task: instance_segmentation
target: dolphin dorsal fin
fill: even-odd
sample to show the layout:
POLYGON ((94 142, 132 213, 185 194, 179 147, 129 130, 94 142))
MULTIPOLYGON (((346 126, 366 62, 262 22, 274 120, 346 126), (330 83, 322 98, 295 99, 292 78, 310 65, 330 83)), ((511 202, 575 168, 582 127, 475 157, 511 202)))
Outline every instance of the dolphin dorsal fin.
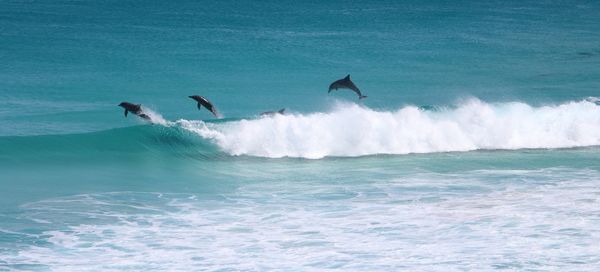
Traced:
POLYGON ((350 75, 349 74, 343 79, 350 80, 350 75))
POLYGON ((278 113, 280 114, 284 114, 285 110, 285 108, 283 108, 279 110, 278 113))

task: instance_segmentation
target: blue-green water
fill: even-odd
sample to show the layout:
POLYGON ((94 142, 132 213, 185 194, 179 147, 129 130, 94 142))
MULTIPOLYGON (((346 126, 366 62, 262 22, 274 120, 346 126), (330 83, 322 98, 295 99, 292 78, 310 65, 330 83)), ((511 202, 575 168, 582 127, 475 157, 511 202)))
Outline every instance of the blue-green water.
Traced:
POLYGON ((329 270, 358 271, 553 270, 596 271, 600 265, 600 104, 600 4, 592 1, 498 1, 476 2, 408 1, 311 2, 275 1, 249 2, 218 1, 0 1, 0 270, 110 271, 189 270, 329 270), (341 90, 327 94, 328 84, 349 74, 368 98, 358 101, 353 92, 341 90), (151 125, 131 115, 124 119, 120 101, 140 102, 153 120, 151 125), (205 110, 198 111, 189 94, 208 97, 225 117, 217 120, 205 110), (287 114, 261 118, 258 113, 286 107, 287 114))

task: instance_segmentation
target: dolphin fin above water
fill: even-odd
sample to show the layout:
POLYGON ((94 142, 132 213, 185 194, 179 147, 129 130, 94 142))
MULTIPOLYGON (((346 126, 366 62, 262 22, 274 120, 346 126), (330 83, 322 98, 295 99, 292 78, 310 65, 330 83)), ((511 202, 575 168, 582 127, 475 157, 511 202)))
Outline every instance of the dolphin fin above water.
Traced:
POLYGON ((358 87, 354 84, 350 78, 350 77, 349 73, 345 78, 338 80, 337 80, 330 84, 328 92, 329 94, 332 90, 343 89, 349 89, 355 92, 359 97, 359 99, 363 99, 367 97, 367 96, 362 95, 362 94, 358 87))
POLYGON ((283 108, 277 111, 271 111, 263 112, 259 115, 262 116, 272 116, 278 114, 279 114, 283 115, 285 111, 285 108, 283 108))

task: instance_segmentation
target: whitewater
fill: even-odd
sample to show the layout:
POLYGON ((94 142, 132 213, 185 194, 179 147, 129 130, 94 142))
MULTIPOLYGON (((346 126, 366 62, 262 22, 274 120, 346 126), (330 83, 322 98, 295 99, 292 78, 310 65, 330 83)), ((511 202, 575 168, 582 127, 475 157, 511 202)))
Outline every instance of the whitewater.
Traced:
POLYGON ((158 119, 161 124, 176 125, 214 143, 223 151, 231 155, 245 155, 274 158, 293 157, 317 159, 329 156, 349 157, 382 154, 400 154, 446 152, 480 150, 542 148, 568 148, 600 145, 600 106, 589 99, 553 105, 533 106, 521 102, 499 103, 489 103, 473 98, 452 107, 440 107, 430 111, 416 106, 407 106, 391 111, 375 110, 362 105, 346 102, 338 102, 331 111, 305 114, 296 113, 260 118, 214 123, 199 121, 179 120, 174 123, 158 119))
POLYGON ((0 271, 525 271, 598 271, 600 261, 600 1, 175 1, 0 1, 0 239, 0 271), (351 90, 327 91, 330 83, 349 74, 366 99, 359 100, 351 90), (122 101, 141 104, 151 123, 135 115, 123 116, 122 101), (210 100, 224 117, 217 118, 204 108, 199 110, 190 95, 200 95, 210 100), (286 114, 261 117, 258 113, 286 108, 286 114))

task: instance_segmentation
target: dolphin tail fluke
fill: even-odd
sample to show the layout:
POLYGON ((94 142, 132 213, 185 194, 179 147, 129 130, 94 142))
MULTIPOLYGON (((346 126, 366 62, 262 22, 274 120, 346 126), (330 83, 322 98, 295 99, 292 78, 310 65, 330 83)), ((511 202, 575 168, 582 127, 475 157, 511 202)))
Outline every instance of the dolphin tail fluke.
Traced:
POLYGON ((212 109, 211 112, 214 116, 218 118, 222 118, 221 114, 215 109, 213 107, 213 111, 212 109))
POLYGON ((285 110, 285 108, 283 108, 279 110, 278 113, 280 114, 284 114, 285 110))
POLYGON ((365 98, 367 98, 367 96, 361 95, 359 97, 360 101, 361 100, 365 98))
POLYGON ((151 121, 150 115, 149 117, 147 114, 142 113, 138 115, 139 117, 144 119, 148 121, 151 121))
POLYGON ((124 111, 124 116, 127 117, 128 115, 128 111, 126 108, 124 111))

